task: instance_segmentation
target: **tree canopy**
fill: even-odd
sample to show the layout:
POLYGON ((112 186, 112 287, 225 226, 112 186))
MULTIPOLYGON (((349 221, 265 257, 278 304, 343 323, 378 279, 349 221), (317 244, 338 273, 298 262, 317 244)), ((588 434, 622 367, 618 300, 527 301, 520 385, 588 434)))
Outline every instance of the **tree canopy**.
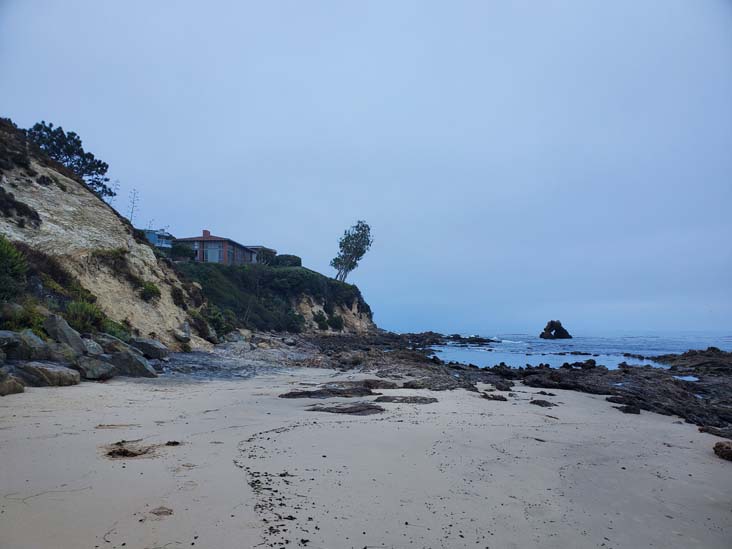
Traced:
POLYGON ((109 179, 106 175, 108 168, 108 164, 97 158, 91 153, 84 150, 80 136, 73 131, 65 132, 61 126, 54 127, 53 123, 42 121, 26 131, 26 136, 50 157, 68 168, 82 178, 89 189, 102 198, 114 196, 116 193, 107 185, 109 179))
POLYGON ((330 265, 337 270, 336 280, 345 281, 349 273, 357 267, 359 262, 372 245, 371 228, 365 221, 360 220, 354 225, 345 231, 339 242, 339 254, 331 261, 330 265))

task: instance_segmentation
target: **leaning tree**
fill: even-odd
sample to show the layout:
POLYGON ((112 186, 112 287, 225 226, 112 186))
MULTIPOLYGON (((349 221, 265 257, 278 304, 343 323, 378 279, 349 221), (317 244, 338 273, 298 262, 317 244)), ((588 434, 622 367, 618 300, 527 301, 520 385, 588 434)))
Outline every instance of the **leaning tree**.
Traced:
POLYGON ((371 228, 365 221, 360 220, 353 226, 345 231, 339 242, 339 254, 331 261, 330 265, 337 270, 336 279, 345 282, 347 275, 357 267, 359 262, 372 245, 371 228))

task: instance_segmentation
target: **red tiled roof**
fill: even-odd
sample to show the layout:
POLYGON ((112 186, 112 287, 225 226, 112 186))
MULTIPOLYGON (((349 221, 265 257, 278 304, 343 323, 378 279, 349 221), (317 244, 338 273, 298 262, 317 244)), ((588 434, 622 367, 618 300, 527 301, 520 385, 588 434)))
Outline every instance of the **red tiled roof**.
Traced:
POLYGON ((231 243, 242 248, 244 248, 250 251, 255 251, 229 238, 212 235, 204 236, 200 235, 194 237, 178 238, 174 240, 177 241, 189 242, 196 241, 226 241, 231 243))

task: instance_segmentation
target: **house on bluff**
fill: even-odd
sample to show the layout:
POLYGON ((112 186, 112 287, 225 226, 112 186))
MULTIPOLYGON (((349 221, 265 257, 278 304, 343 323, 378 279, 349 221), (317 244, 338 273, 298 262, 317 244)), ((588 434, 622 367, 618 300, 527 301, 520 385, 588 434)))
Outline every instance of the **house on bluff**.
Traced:
POLYGON ((266 251, 276 255, 276 250, 262 246, 245 246, 229 238, 212 235, 209 230, 203 230, 201 236, 189 237, 176 239, 175 242, 190 246, 195 253, 194 258, 198 262, 218 263, 228 265, 239 265, 257 263, 259 255, 266 251))

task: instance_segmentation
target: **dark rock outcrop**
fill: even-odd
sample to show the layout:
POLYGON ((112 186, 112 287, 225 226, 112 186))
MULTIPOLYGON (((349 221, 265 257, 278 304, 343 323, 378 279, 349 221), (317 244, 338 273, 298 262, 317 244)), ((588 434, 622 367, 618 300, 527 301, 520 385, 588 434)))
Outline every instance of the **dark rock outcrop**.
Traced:
POLYGON ((326 387, 313 390, 298 390, 292 391, 279 395, 280 398, 302 398, 323 399, 337 397, 359 397, 376 395, 380 393, 375 393, 370 389, 362 386, 340 387, 326 387))
POLYGON ((355 403, 347 403, 330 406, 313 406, 307 409, 308 411, 312 411, 333 413, 355 415, 360 415, 358 416, 377 414, 386 410, 378 405, 367 402, 357 402, 355 403))
POLYGON ((89 355, 79 357, 72 366, 75 369, 80 373, 83 379, 92 380, 105 380, 114 376, 117 372, 116 367, 112 364, 110 355, 89 355))
POLYGON ((384 395, 386 396, 381 396, 374 400, 376 402, 402 403, 409 404, 427 404, 434 403, 438 402, 438 399, 433 397, 415 396, 408 396, 384 395))
POLYGON ((167 358, 171 352, 169 350, 165 345, 158 341, 150 338, 136 338, 131 338, 129 345, 141 351, 144 356, 149 359, 160 359, 167 358))
POLYGON ((558 405, 556 404, 545 400, 539 399, 535 399, 537 400, 532 400, 531 399, 530 404, 542 407, 553 407, 558 405))
POLYGON ((489 393, 485 392, 481 394, 481 397, 488 400, 497 401, 508 401, 508 399, 504 396, 499 394, 489 393))
POLYGON ((539 337, 543 339, 571 339, 572 337, 566 329, 564 328, 559 320, 549 320, 546 325, 539 337))
MULTIPOLYGON (((135 377, 157 377, 157 373, 147 360, 142 355, 132 351, 127 350, 109 354, 109 362, 115 366, 116 375, 135 377)), ((103 357, 106 355, 99 355, 103 357)))

